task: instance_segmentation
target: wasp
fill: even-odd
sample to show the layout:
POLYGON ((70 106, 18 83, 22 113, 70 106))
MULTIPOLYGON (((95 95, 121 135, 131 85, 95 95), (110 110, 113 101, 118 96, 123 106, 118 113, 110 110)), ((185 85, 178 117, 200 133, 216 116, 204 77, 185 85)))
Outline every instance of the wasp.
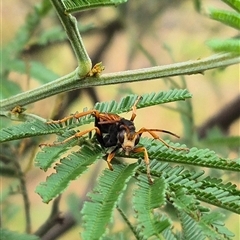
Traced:
POLYGON ((130 120, 120 117, 119 115, 112 113, 104 113, 94 109, 79 113, 76 113, 72 115, 59 120, 47 122, 48 124, 55 123, 62 123, 68 120, 73 118, 78 119, 87 115, 91 115, 95 118, 95 122, 94 127, 84 131, 79 132, 61 142, 50 144, 42 144, 39 146, 54 146, 59 144, 63 144, 74 138, 78 138, 90 132, 95 131, 97 140, 102 148, 113 148, 107 156, 107 162, 109 170, 113 170, 111 162, 118 150, 123 150, 127 156, 131 153, 143 153, 147 171, 147 176, 150 184, 154 183, 150 174, 149 158, 147 150, 144 146, 137 146, 143 133, 148 133, 155 139, 160 141, 169 148, 176 150, 189 150, 186 148, 180 148, 174 147, 170 145, 157 135, 156 132, 161 132, 169 134, 179 138, 179 136, 169 131, 164 130, 160 129, 148 129, 144 127, 137 131, 134 124, 134 120, 136 116, 137 105, 141 99, 140 95, 135 102, 132 107, 132 114, 130 120))

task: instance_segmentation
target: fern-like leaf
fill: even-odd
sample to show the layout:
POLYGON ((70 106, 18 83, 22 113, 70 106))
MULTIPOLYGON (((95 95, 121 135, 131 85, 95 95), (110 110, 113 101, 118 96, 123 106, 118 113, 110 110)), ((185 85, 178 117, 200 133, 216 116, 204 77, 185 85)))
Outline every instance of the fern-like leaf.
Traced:
MULTIPOLYGON (((188 201, 193 202, 191 195, 194 195, 196 199, 231 211, 240 214, 240 191, 235 187, 237 186, 230 183, 223 184, 221 179, 207 177, 203 178, 204 171, 196 172, 192 171, 192 172, 184 170, 184 167, 180 166, 172 167, 167 163, 160 163, 155 160, 151 162, 150 166, 152 175, 159 176, 163 176, 165 180, 169 185, 168 191, 175 192, 179 194, 180 189, 186 189, 187 191, 186 195, 189 195, 189 199, 180 196, 175 204, 179 203, 178 207, 184 209, 188 213, 193 210, 203 211, 204 212, 208 210, 203 208, 199 206, 196 200, 195 205, 190 205, 188 201), (183 204, 187 201, 187 204, 183 204), (192 206, 194 208, 189 208, 192 206)), ((141 166, 138 170, 142 171, 141 166)))
MULTIPOLYGON (((162 233, 162 237, 163 235, 164 239, 169 240, 178 240, 178 239, 174 232, 173 233, 173 228, 171 227, 166 228, 162 233)), ((166 219, 165 215, 164 217, 163 215, 162 217, 161 221, 162 220, 166 219)))
MULTIPOLYGON (((240 171, 240 163, 229 159, 225 159, 217 156, 215 152, 208 149, 197 149, 195 146, 187 151, 177 151, 169 148, 164 145, 159 141, 146 138, 142 138, 139 144, 143 145, 147 149, 150 159, 155 159, 159 161, 177 163, 187 164, 196 166, 200 166, 235 171, 240 171)), ((170 145, 174 147, 179 147, 183 148, 187 146, 178 144, 176 144, 166 141, 170 145)), ((128 157, 135 157, 133 158, 143 157, 142 154, 138 153, 136 154, 132 154, 128 157)))
POLYGON ((232 0, 221 0, 224 2, 229 5, 229 6, 235 10, 240 13, 240 1, 232 0))
POLYGON ((210 11, 209 16, 213 19, 221 22, 225 24, 238 30, 240 30, 240 15, 237 13, 223 10, 215 9, 210 9, 210 11))
POLYGON ((16 240, 14 239, 23 240, 40 240, 40 238, 38 236, 26 234, 19 233, 11 231, 10 230, 1 228, 0 231, 0 236, 1 240, 11 240, 9 239, 16 240))
POLYGON ((197 217, 198 211, 198 207, 199 203, 196 199, 194 195, 187 194, 187 190, 182 188, 180 188, 175 191, 174 192, 174 196, 169 199, 172 201, 173 201, 173 205, 180 211, 183 211, 188 214, 194 216, 195 220, 197 217))
MULTIPOLYGON (((45 171, 55 162, 60 158, 62 154, 66 152, 72 147, 78 144, 81 146, 82 145, 85 143, 85 139, 83 138, 75 139, 77 138, 73 139, 64 144, 64 147, 62 144, 54 146, 45 146, 42 150, 37 153, 35 160, 35 165, 39 167, 45 171)), ((74 135, 77 132, 72 130, 67 132, 66 132, 61 136, 59 136, 57 142, 61 142, 65 139, 69 137, 74 135)))
POLYGON ((206 237, 196 221, 196 220, 193 219, 184 211, 179 210, 179 216, 182 227, 182 239, 193 240, 205 240, 206 238, 206 237))
POLYGON ((139 188, 135 191, 133 201, 134 208, 137 214, 138 224, 137 230, 141 230, 141 234, 143 235, 143 239, 148 239, 152 236, 159 236, 166 228, 170 226, 169 220, 165 219, 160 221, 154 216, 152 212, 154 208, 160 207, 165 204, 165 191, 166 187, 165 184, 164 179, 160 177, 156 180, 152 186, 150 186, 148 181, 145 176, 140 175, 138 178, 139 182, 139 188))
POLYGON ((41 183, 37 186, 36 191, 41 197, 46 204, 62 192, 68 185, 70 181, 74 180, 80 176, 87 168, 90 165, 95 161, 101 156, 101 148, 96 145, 94 149, 86 146, 83 146, 78 152, 72 153, 66 157, 62 159, 60 164, 55 167, 56 172, 49 176, 46 181, 41 183))
POLYGON ((207 42, 208 46, 214 50, 216 52, 230 52, 234 54, 240 54, 240 48, 239 39, 228 39, 224 40, 218 39, 212 39, 208 41, 207 42))
MULTIPOLYGON (((0 130, 0 142, 9 141, 33 136, 44 135, 54 133, 64 133, 65 131, 94 121, 94 118, 89 115, 77 120, 75 119, 71 119, 62 124, 58 124, 54 123, 50 124, 47 124, 43 121, 41 121, 36 118, 21 124, 4 128, 0 130)), ((146 94, 142 95, 142 99, 137 106, 137 108, 142 108, 175 101, 184 100, 191 97, 191 94, 185 89, 175 89, 170 91, 146 94)), ((116 101, 106 102, 97 103, 93 108, 101 112, 107 112, 119 114, 121 113, 130 111, 132 107, 138 96, 136 95, 129 95, 129 96, 122 98, 118 104, 116 101)), ((22 114, 28 121, 28 115, 22 114)))
MULTIPOLYGON (((240 30, 240 17, 239 13, 240 9, 238 8, 240 7, 238 1, 226 0, 224 0, 228 5, 238 11, 238 12, 229 11, 217 9, 210 9, 209 12, 209 17, 224 24, 229 26, 238 30, 240 30)), ((240 53, 240 49, 239 40, 237 39, 229 39, 225 40, 213 39, 208 41, 207 40, 207 45, 212 49, 217 52, 228 52, 239 55, 240 53)))
POLYGON ((227 229, 224 225, 224 223, 219 220, 223 218, 223 216, 221 213, 217 212, 210 212, 212 213, 204 214, 199 223, 199 225, 206 236, 210 239, 215 239, 224 240, 228 239, 228 240, 232 239, 233 236, 234 238, 234 234, 227 229))
POLYGON ((109 6, 115 6, 122 3, 124 3, 128 0, 93 0, 89 1, 83 0, 63 0, 63 3, 65 7, 66 12, 70 13, 72 12, 83 11, 89 9, 100 7, 109 6))
POLYGON ((134 173, 137 166, 136 162, 135 164, 125 165, 122 164, 114 166, 114 171, 110 171, 107 169, 104 170, 98 181, 98 185, 94 188, 93 192, 88 195, 92 201, 85 202, 84 206, 82 210, 84 225, 84 230, 81 234, 84 240, 100 239, 106 231, 107 225, 110 222, 114 208, 121 197, 123 190, 124 190, 129 179, 134 173))
POLYGON ((12 126, 6 128, 2 128, 0 131, 0 142, 4 142, 9 141, 30 137, 44 135, 54 133, 64 133, 64 131, 61 127, 61 125, 50 125, 46 124, 46 122, 39 120, 35 119, 35 120, 26 122, 12 126))

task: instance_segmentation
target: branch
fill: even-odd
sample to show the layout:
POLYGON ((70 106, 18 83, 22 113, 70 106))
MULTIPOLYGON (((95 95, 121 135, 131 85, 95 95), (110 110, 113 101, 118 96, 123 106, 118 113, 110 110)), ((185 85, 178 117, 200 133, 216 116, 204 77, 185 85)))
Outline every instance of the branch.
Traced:
POLYGON ((220 111, 210 118, 198 129, 198 134, 199 138, 203 138, 206 137, 207 131, 215 126, 218 126, 223 132, 227 132, 229 128, 232 123, 233 122, 240 117, 240 113, 239 109, 240 103, 240 95, 237 96, 237 97, 221 109, 220 110, 220 111))
POLYGON ((61 197, 61 195, 59 195, 53 202, 52 209, 48 219, 44 223, 34 234, 40 237, 44 236, 49 230, 50 229, 57 224, 59 224, 63 222, 63 218, 60 217, 59 205, 61 197))
POLYGON ((27 233, 31 233, 31 225, 30 208, 30 203, 28 193, 26 186, 25 176, 24 175, 21 169, 21 165, 19 163, 18 159, 15 159, 14 157, 13 165, 14 163, 16 173, 17 173, 18 178, 20 183, 21 193, 23 198, 24 208, 25 215, 26 227, 26 231, 27 233))
POLYGON ((60 20, 62 24, 74 51, 77 59, 79 68, 78 69, 78 73, 80 77, 85 75, 91 70, 92 66, 91 60, 89 57, 85 48, 81 37, 77 26, 77 21, 75 17, 70 14, 65 13, 65 8, 62 2, 63 1, 55 0, 51 0, 52 5, 54 6, 60 20))
POLYGON ((104 74, 99 77, 84 77, 79 80, 78 73, 78 69, 54 81, 47 84, 43 85, 38 88, 18 94, 10 98, 0 101, 0 110, 10 110, 17 106, 23 106, 60 93, 77 89, 98 86, 121 83, 133 82, 149 80, 172 76, 187 75, 202 73, 207 70, 221 67, 225 67, 230 65, 235 64, 240 62, 240 57, 227 54, 219 54, 200 60, 195 60, 168 65, 160 66, 153 67, 127 71, 104 74))

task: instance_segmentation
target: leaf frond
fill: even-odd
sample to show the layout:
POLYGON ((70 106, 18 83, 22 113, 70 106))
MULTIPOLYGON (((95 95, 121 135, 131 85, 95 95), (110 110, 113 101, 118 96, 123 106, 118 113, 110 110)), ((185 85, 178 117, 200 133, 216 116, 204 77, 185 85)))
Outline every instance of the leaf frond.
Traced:
MULTIPOLYGON (((150 159, 155 159, 158 161, 177 163, 187 164, 191 165, 198 166, 213 168, 217 168, 227 170, 236 171, 240 171, 240 162, 232 160, 219 157, 215 152, 208 149, 199 149, 195 147, 192 148, 187 151, 181 150, 183 151, 177 151, 169 148, 157 140, 153 140, 148 138, 142 138, 139 145, 143 145, 147 149, 150 159)), ((175 144, 171 143, 170 141, 166 140, 167 143, 172 146, 178 148, 178 147, 183 148, 187 147, 184 145, 180 145, 179 143, 175 144)), ((137 154, 132 154, 128 157, 142 157, 142 154, 136 153, 137 154)))
MULTIPOLYGON (((194 199, 191 199, 194 195, 197 200, 205 202, 231 211, 240 214, 240 192, 235 184, 229 183, 224 184, 221 179, 207 177, 203 178, 204 171, 194 172, 186 171, 183 166, 178 166, 172 167, 167 163, 163 163, 153 160, 150 164, 151 172, 152 176, 163 176, 165 180, 168 185, 168 190, 174 192, 179 193, 180 189, 186 189, 186 194, 181 198, 180 196, 179 201, 181 200, 181 207, 185 209, 186 212, 193 211, 197 210, 201 212, 209 211, 206 208, 198 207, 199 203, 198 204, 196 200, 193 205, 194 199), (189 199, 184 197, 185 195, 189 195, 189 199), (187 200, 187 204, 183 203, 187 200), (191 209, 190 207, 194 207, 191 209)), ((139 171, 144 171, 140 166, 139 171)))
POLYGON ((225 239, 231 240, 234 235, 234 234, 225 227, 223 222, 219 219, 223 219, 223 215, 221 213, 217 212, 212 212, 210 213, 204 214, 199 223, 199 225, 203 231, 209 239, 214 239, 227 240, 225 239))
POLYGON ((193 240, 197 240, 195 239, 201 240, 205 240, 206 238, 206 237, 196 221, 197 220, 192 219, 187 213, 183 211, 179 211, 179 216, 182 228, 182 239, 193 240))
POLYGON ((1 228, 0 231, 0 235, 2 240, 14 239, 23 240, 40 240, 40 238, 38 236, 27 234, 20 233, 8 230, 8 229, 1 228))
MULTIPOLYGON (((229 11, 217 9, 210 9, 209 12, 209 17, 214 20, 218 21, 226 25, 236 29, 239 30, 240 28, 240 17, 239 13, 240 9, 239 8, 240 6, 239 1, 227 0, 223 0, 223 1, 235 10, 237 10, 237 12, 233 11, 229 11)), ((239 40, 234 38, 230 39, 222 40, 218 39, 214 39, 207 41, 207 44, 213 51, 218 52, 224 52, 231 53, 234 55, 239 55, 240 53, 240 47, 239 40)))
POLYGON ((240 1, 232 0, 221 0, 224 2, 228 5, 235 10, 240 13, 240 1))
MULTIPOLYGON (((93 116, 89 115, 78 119, 72 118, 61 124, 54 123, 48 124, 46 122, 37 120, 38 119, 13 126, 8 127, 0 130, 0 142, 10 141, 12 140, 34 136, 50 134, 55 133, 63 133, 67 130, 86 124, 93 122, 94 120, 93 116)), ((185 89, 175 89, 170 91, 146 94, 142 95, 142 99, 137 106, 137 108, 143 108, 160 104, 181 100, 184 100, 191 97, 191 94, 185 89)), ((136 95, 129 95, 129 96, 122 98, 118 104, 116 101, 96 103, 93 109, 95 109, 101 112, 121 114, 120 113, 131 111, 132 107, 138 96, 136 95)))
POLYGON ((225 24, 238 30, 240 29, 240 17, 238 13, 224 10, 216 9, 210 9, 210 11, 209 16, 213 19, 221 22, 225 24))
POLYGON ((140 230, 142 235, 144 239, 148 239, 152 236, 157 236, 168 227, 171 225, 167 219, 160 221, 153 215, 153 209, 159 207, 163 206, 165 203, 165 192, 166 186, 163 178, 159 178, 155 181, 153 185, 151 186, 148 181, 144 176, 140 175, 138 178, 139 182, 139 188, 135 191, 133 201, 133 205, 135 210, 137 214, 138 224, 137 229, 140 230))
POLYGON ((74 180, 80 176, 84 172, 85 172, 89 165, 96 161, 101 155, 101 148, 96 145, 94 149, 86 146, 83 146, 79 151, 71 153, 71 154, 61 160, 59 165, 58 163, 55 168, 57 172, 52 174, 46 179, 46 182, 42 182, 37 186, 36 191, 41 197, 46 204, 62 192, 68 185, 70 181, 74 180))
POLYGON ((115 6, 119 4, 127 2, 127 0, 93 0, 89 1, 83 0, 63 0, 63 3, 65 7, 66 12, 70 13, 79 11, 83 11, 89 9, 100 7, 109 6, 115 6))
MULTIPOLYGON (((41 149, 43 150, 38 152, 35 158, 35 165, 39 167, 45 171, 55 162, 60 158, 62 154, 66 152, 71 148, 76 145, 80 145, 79 146, 86 144, 85 138, 74 138, 63 145, 63 144, 61 144, 53 146, 45 146, 45 147, 41 149)), ((75 133, 76 135, 76 131, 72 130, 69 131, 64 133, 60 136, 57 138, 57 143, 64 141, 65 139, 74 135, 75 133)))
POLYGON ((54 133, 63 133, 64 131, 61 127, 61 125, 54 124, 48 125, 46 122, 39 120, 36 119, 32 121, 29 121, 19 124, 11 126, 6 128, 2 128, 0 131, 0 142, 4 142, 9 141, 30 137, 44 135, 54 133))
POLYGON ((112 216, 112 213, 117 203, 120 199, 128 181, 135 171, 137 164, 124 165, 123 164, 114 166, 114 171, 109 171, 109 169, 105 169, 100 177, 96 186, 92 192, 88 196, 90 197, 90 201, 85 202, 84 206, 82 210, 84 225, 84 230, 81 234, 83 239, 88 240, 96 239, 100 239, 105 232, 106 228, 110 221, 112 216))
POLYGON ((212 49, 216 52, 231 52, 231 53, 239 55, 240 53, 240 46, 239 39, 227 39, 223 40, 219 39, 212 39, 206 42, 206 44, 212 49))

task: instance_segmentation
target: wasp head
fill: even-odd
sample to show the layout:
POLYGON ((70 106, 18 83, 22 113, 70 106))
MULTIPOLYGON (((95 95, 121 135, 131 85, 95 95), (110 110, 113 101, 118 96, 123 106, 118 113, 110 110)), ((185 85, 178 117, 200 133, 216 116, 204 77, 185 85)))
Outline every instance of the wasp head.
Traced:
POLYGON ((136 133, 134 124, 132 123, 134 122, 124 119, 123 120, 123 124, 120 124, 119 128, 118 137, 118 141, 124 151, 125 151, 126 155, 130 155, 129 154, 135 147, 139 142, 140 136, 140 135, 136 133))

